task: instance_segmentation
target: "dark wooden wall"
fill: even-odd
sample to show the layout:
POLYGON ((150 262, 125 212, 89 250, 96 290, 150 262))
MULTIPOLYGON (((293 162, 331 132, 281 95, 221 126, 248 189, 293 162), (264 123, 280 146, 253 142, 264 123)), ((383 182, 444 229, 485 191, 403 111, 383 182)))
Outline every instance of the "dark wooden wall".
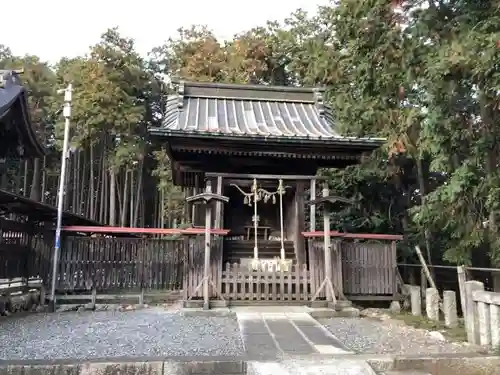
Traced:
MULTIPOLYGON (((244 198, 240 192, 234 187, 230 186, 225 186, 224 190, 224 194, 230 198, 229 202, 224 206, 224 217, 225 229, 231 229, 230 236, 237 236, 245 234, 244 226, 253 226, 252 217, 254 213, 253 203, 251 206, 244 204, 244 198)), ((279 204, 278 197, 276 197, 276 202, 274 205, 271 200, 266 203, 262 201, 258 203, 259 226, 267 226, 272 228, 272 231, 280 231, 279 204)), ((289 191, 284 197, 284 211, 285 235, 290 235, 290 230, 285 225, 290 221, 286 219, 293 213, 291 203, 293 200, 293 192, 289 191)))

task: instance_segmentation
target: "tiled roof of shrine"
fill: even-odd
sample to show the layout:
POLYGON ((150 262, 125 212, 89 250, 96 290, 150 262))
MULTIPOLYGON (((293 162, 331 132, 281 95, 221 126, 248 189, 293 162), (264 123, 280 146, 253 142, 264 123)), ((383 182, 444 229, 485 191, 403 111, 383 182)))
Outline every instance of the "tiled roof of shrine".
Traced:
POLYGON ((381 143, 382 139, 373 139, 349 137, 343 137, 335 130, 333 113, 323 102, 323 90, 318 88, 306 88, 258 85, 246 85, 188 82, 180 82, 176 94, 168 97, 164 121, 161 127, 150 130, 156 134, 179 135, 233 137, 259 139, 278 139, 341 140, 356 143, 381 143))

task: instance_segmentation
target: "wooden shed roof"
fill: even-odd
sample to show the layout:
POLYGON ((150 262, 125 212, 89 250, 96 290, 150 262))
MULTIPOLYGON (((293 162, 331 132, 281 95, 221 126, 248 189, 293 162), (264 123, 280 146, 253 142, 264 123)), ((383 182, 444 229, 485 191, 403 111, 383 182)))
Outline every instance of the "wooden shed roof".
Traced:
POLYGON ((44 155, 44 149, 37 137, 31 123, 26 94, 26 90, 23 86, 16 72, 9 70, 0 70, 0 147, 1 145, 0 157, 5 157, 11 155, 22 156, 39 157, 44 155))

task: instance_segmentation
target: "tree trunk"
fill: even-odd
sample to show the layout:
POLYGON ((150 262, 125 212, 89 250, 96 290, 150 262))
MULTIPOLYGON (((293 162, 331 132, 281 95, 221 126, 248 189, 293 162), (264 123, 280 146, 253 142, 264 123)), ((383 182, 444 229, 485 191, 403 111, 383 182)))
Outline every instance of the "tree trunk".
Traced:
POLYGON ((113 167, 111 167, 109 171, 109 225, 112 226, 116 226, 116 194, 117 196, 116 187, 116 175, 115 171, 113 167))
POLYGON ((94 183, 95 183, 94 178, 94 152, 93 154, 94 148, 92 141, 90 144, 89 166, 90 170, 89 192, 90 199, 89 210, 89 215, 91 219, 95 219, 95 208, 94 203, 96 196, 95 198, 94 183))
POLYGON ((134 204, 135 200, 134 193, 134 186, 135 186, 134 182, 135 178, 134 179, 135 174, 133 170, 130 173, 130 190, 129 209, 129 216, 128 223, 129 221, 129 226, 133 226, 134 213, 134 209, 135 205, 134 204))
POLYGON ((127 209, 128 207, 127 200, 129 184, 129 177, 130 171, 127 169, 125 169, 125 179, 123 185, 123 190, 121 206, 121 214, 120 225, 123 227, 127 226, 126 225, 127 209))
POLYGON ((105 156, 102 148, 100 159, 100 166, 98 179, 97 184, 97 188, 100 189, 98 193, 100 198, 99 201, 99 222, 104 224, 105 220, 105 212, 104 207, 107 206, 104 199, 105 197, 106 178, 106 171, 105 156))
MULTIPOLYGON (((417 170, 417 176, 418 180, 421 199, 421 206, 425 205, 426 197, 426 190, 425 175, 426 175, 424 171, 422 159, 419 157, 416 158, 417 170)), ((432 265, 431 234, 427 227, 424 231, 424 236, 426 248, 427 261, 429 265, 432 265)))
MULTIPOLYGON (((492 149, 488 150, 485 156, 485 169, 488 180, 492 182, 489 188, 493 188, 494 180, 494 176, 497 163, 496 151, 492 149)), ((493 210, 489 211, 488 224, 488 234, 490 241, 490 246, 493 246, 494 239, 496 238, 497 234, 498 227, 497 222, 497 213, 493 210)), ((500 273, 494 273, 492 271, 493 292, 500 292, 500 273)), ((493 264, 493 268, 499 266, 499 264, 493 264)))
POLYGON ((139 205, 141 201, 141 197, 143 180, 143 173, 144 163, 142 159, 139 163, 139 168, 137 182, 137 189, 135 197, 135 206, 134 213, 133 222, 132 226, 136 227, 138 223, 139 213, 139 205))
MULTIPOLYGON (((486 139, 496 140, 496 127, 497 119, 496 113, 492 111, 493 106, 489 97, 481 88, 479 96, 479 101, 481 108, 481 118, 483 122, 482 136, 486 139)), ((496 176, 497 172, 496 171, 498 162, 496 153, 497 149, 495 140, 493 141, 484 155, 485 161, 485 167, 486 177, 489 189, 493 189, 497 186, 496 176)), ((497 235, 497 212, 493 209, 491 209, 488 216, 488 232, 490 251, 492 250, 495 245, 497 235)), ((492 273, 493 288, 494 292, 500 292, 500 273, 492 273)), ((500 266, 499 264, 493 264, 493 266, 500 266)))
POLYGON ((41 170, 40 161, 39 157, 34 159, 33 168, 33 172, 31 188, 30 195, 30 199, 37 201, 40 201, 40 180, 41 170))

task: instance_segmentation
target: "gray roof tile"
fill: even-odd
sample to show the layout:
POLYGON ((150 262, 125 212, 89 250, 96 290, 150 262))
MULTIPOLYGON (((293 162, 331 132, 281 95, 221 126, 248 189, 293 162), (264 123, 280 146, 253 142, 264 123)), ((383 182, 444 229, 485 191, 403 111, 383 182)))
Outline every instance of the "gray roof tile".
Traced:
POLYGON ((20 96, 24 91, 24 87, 20 85, 19 79, 17 75, 13 74, 9 71, 4 71, 0 70, 0 118, 4 116, 10 109, 13 104, 20 96))
POLYGON ((193 83, 180 83, 178 94, 168 97, 163 129, 167 131, 174 131, 208 133, 218 133, 222 135, 238 135, 245 136, 313 138, 317 139, 328 138, 342 138, 333 128, 333 123, 327 119, 332 117, 330 112, 323 104, 321 90, 313 89, 244 85, 193 83))
POLYGON ((0 70, 0 138, 4 137, 4 149, 0 150, 0 156, 4 156, 15 149, 19 156, 39 157, 44 155, 44 150, 36 135, 31 123, 29 110, 26 95, 26 91, 19 78, 17 71, 7 70, 0 70))

